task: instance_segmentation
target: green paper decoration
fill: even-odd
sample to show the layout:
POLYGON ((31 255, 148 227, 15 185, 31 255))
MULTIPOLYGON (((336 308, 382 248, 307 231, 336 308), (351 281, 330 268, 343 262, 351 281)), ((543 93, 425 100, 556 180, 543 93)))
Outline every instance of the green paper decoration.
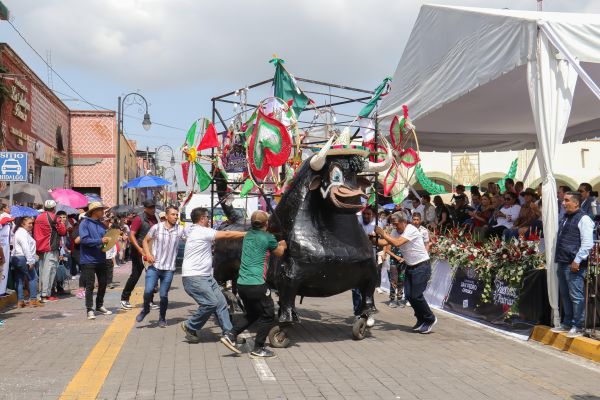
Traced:
POLYGON ((212 180, 211 176, 208 174, 200 164, 200 163, 195 162, 195 169, 197 181, 199 186, 201 190, 202 191, 206 190, 210 185, 212 180))
POLYGON ((194 122, 190 128, 189 129, 186 136, 186 142, 188 146, 188 147, 192 147, 194 143, 197 125, 197 121, 194 121, 194 122))
POLYGON ((376 194, 375 190, 373 190, 367 202, 368 205, 371 206, 375 204, 376 200, 376 194))
POLYGON ((249 192, 254 188, 254 182, 250 179, 248 177, 244 183, 242 188, 240 192, 240 198, 242 198, 246 197, 249 192))
POLYGON ((511 164, 511 165, 508 172, 507 173, 504 178, 500 179, 497 183, 500 187, 500 191, 503 192, 506 190, 505 185, 505 181, 507 178, 514 179, 516 175, 518 164, 518 159, 515 159, 511 164))
POLYGON ((436 183, 427 177, 422 168, 421 163, 418 163, 415 168, 416 176, 418 181, 424 189, 431 195, 435 195, 442 194, 446 193, 444 186, 436 183))
POLYGON ((364 118, 368 117, 375 107, 377 103, 381 97, 388 86, 389 82, 393 79, 390 77, 386 77, 382 82, 375 90, 373 95, 369 101, 360 111, 358 115, 359 117, 364 118))
POLYGON ((404 191, 405 190, 401 191, 397 194, 392 197, 392 200, 394 204, 399 204, 406 198, 404 191))

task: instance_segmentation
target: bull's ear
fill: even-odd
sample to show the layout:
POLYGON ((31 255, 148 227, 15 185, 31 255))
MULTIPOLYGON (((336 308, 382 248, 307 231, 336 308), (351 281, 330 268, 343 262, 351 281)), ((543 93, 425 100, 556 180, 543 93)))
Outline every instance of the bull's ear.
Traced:
POLYGON ((371 186, 371 182, 365 177, 360 176, 358 177, 357 178, 357 185, 364 190, 365 189, 371 186))
POLYGON ((320 175, 315 175, 317 176, 313 177, 309 185, 309 190, 314 190, 318 189, 321 185, 321 182, 322 180, 320 175))

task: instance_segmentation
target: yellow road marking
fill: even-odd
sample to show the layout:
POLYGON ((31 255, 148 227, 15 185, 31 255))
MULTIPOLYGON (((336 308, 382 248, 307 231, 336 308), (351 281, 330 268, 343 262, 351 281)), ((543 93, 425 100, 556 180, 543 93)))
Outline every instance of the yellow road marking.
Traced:
MULTIPOLYGON (((116 359, 130 331, 135 324, 135 320, 136 312, 133 310, 116 315, 104 334, 93 348, 81 367, 60 396, 60 400, 91 399, 95 400, 116 359)), ((130 300, 133 305, 141 302, 143 298, 143 288, 136 288, 132 295, 130 300)))

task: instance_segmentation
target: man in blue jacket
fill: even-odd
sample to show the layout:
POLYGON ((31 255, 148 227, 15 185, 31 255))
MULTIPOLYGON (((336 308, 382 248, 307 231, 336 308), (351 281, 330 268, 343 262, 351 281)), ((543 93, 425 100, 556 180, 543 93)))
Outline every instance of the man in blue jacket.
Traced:
POLYGON ((88 320, 95 320, 95 314, 93 306, 93 293, 95 280, 94 274, 98 280, 98 287, 95 312, 105 315, 113 314, 103 306, 104 297, 107 285, 107 279, 106 256, 102 246, 109 241, 104 237, 106 232, 106 227, 103 220, 105 207, 101 202, 91 202, 88 207, 87 217, 82 220, 79 227, 80 247, 80 264, 85 285, 85 300, 88 320))

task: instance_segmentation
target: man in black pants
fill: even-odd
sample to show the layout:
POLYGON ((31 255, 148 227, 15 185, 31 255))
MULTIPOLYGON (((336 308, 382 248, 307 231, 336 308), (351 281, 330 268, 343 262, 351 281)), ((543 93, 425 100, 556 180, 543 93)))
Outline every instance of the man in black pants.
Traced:
MULTIPOLYGON (((155 205, 154 201, 149 199, 143 202, 144 209, 143 213, 136 216, 132 222, 129 239, 132 247, 131 252, 132 268, 131 273, 126 283, 121 296, 121 309, 128 310, 133 308, 129 301, 131 294, 139 279, 144 268, 142 242, 152 226, 158 223, 155 212, 155 205)), ((159 308, 151 301, 150 308, 155 309, 159 308)))
POLYGON ((265 344, 268 334, 274 323, 274 304, 265 280, 269 254, 281 257, 287 247, 285 241, 277 242, 273 234, 267 232, 269 214, 263 211, 255 211, 251 217, 251 228, 245 236, 243 243, 240 269, 237 282, 238 286, 238 292, 245 306, 245 314, 240 318, 234 321, 232 332, 232 339, 253 325, 256 326, 255 346, 249 357, 256 358, 263 358, 276 356, 273 352, 265 348, 265 344))

